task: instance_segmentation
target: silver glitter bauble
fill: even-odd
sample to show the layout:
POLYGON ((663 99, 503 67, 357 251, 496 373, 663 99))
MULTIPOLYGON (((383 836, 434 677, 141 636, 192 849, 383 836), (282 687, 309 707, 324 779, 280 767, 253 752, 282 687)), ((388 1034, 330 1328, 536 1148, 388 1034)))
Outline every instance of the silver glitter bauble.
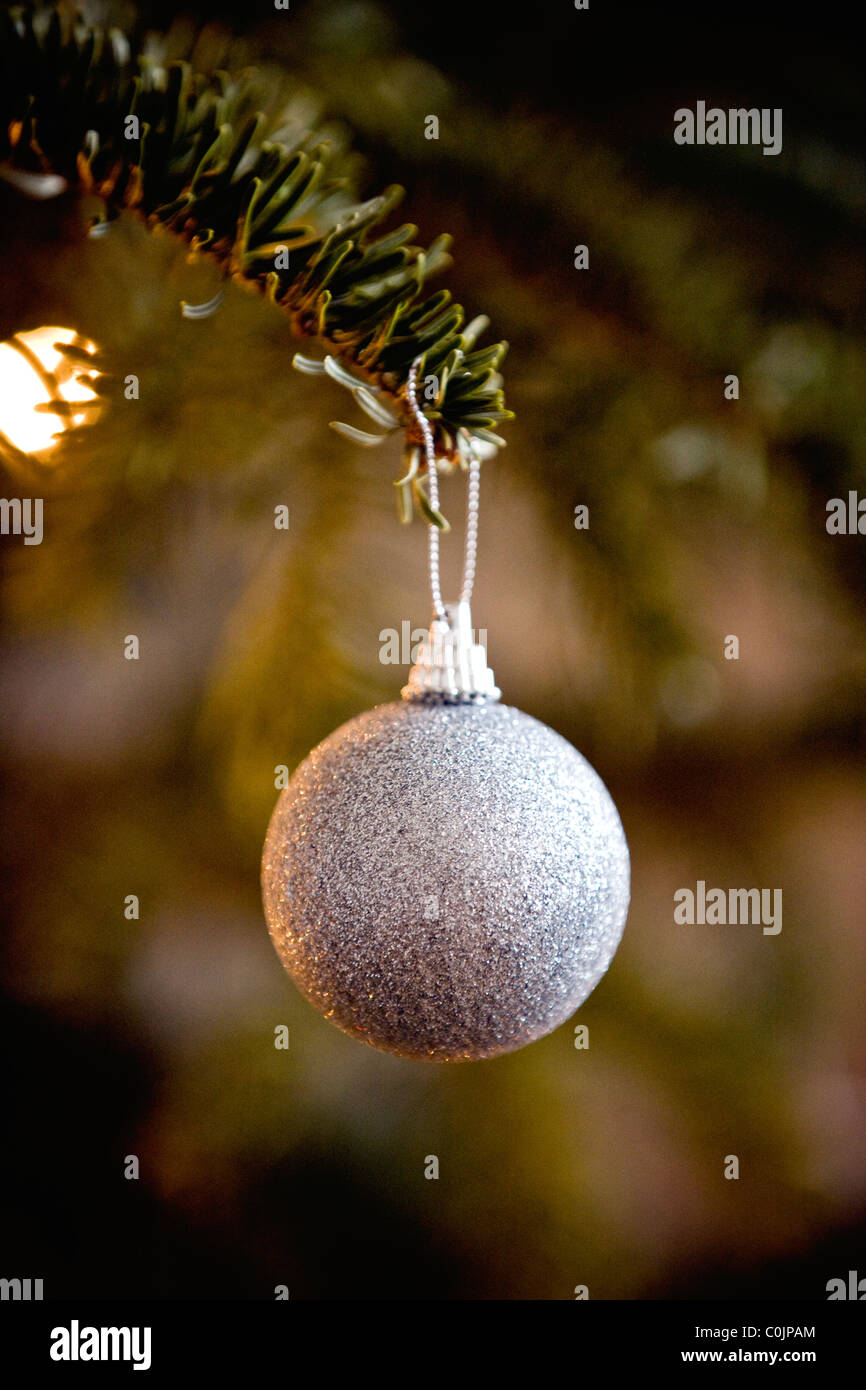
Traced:
POLYGON ((629 900, 629 854, 618 813, 604 785, 589 763, 562 737, 525 713, 497 703, 445 703, 411 699, 377 707, 342 726, 309 754, 280 796, 270 823, 263 859, 263 893, 270 933, 284 965, 302 992, 333 1023, 375 1047, 406 1057, 439 1061, 486 1058, 519 1048, 556 1028, 583 1002, 608 968, 623 931, 629 900))

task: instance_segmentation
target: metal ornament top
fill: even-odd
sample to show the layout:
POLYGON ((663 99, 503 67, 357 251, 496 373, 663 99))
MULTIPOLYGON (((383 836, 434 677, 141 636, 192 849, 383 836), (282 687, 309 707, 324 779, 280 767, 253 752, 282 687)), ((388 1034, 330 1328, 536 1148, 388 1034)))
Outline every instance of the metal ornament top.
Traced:
POLYGON ((415 665, 411 669, 407 684, 401 692, 404 700, 455 704, 472 703, 479 704, 499 700, 501 693, 496 685, 493 671, 488 667, 485 646, 475 643, 469 602, 462 601, 454 605, 445 605, 446 620, 434 616, 428 635, 420 644, 415 665))

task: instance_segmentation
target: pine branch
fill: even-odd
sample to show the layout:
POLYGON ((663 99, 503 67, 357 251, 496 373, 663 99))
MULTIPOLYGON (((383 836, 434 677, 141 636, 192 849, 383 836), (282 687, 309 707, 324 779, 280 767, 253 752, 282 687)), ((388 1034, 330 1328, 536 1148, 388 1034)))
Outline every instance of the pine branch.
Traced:
POLYGON ((255 74, 195 73, 185 61, 162 65, 143 55, 134 56, 124 34, 64 20, 55 10, 15 9, 0 18, 0 160, 5 177, 28 192, 71 187, 100 196, 107 223, 129 208, 153 227, 164 226, 217 264, 224 274, 259 291, 287 314, 295 335, 317 339, 326 351, 324 363, 296 355, 298 370, 326 373, 352 391, 356 403, 381 427, 374 435, 334 421, 337 430, 363 444, 380 444, 397 428, 405 431, 405 475, 398 483, 402 516, 424 503, 422 442, 404 395, 410 365, 421 356, 420 383, 435 377, 421 403, 433 427, 437 455, 447 467, 466 463, 470 446, 487 458, 504 442, 494 429, 508 417, 498 369, 508 347, 505 342, 478 349, 474 343, 488 325, 483 316, 465 325, 464 312, 445 289, 424 297, 427 280, 450 263, 448 236, 438 236, 427 250, 413 244, 418 229, 409 223, 377 237, 372 235, 404 195, 397 185, 361 203, 332 146, 316 130, 298 134, 280 124, 280 111, 259 111, 255 74))

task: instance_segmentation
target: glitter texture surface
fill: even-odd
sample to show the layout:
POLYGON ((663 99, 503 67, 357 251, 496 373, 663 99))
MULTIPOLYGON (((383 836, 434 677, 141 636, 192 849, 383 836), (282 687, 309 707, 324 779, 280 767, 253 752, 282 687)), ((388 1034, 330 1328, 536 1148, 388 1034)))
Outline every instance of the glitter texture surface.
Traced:
POLYGON ((333 1023, 377 1048, 413 1058, 441 1061, 484 1058, 519 1048, 556 1028, 584 1001, 607 969, 623 932, 629 901, 629 854, 618 813, 603 783, 582 755, 550 728, 510 706, 395 703, 377 707, 342 726, 308 755, 278 799, 265 842, 262 877, 266 917, 278 955, 301 991, 333 1023))

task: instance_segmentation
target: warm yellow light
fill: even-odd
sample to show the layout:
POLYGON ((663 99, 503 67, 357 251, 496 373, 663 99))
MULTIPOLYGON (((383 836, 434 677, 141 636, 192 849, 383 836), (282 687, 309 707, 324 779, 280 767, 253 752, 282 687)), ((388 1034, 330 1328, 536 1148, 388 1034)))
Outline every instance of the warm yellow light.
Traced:
POLYGON ((99 399, 89 383, 97 373, 95 368, 62 353, 55 344, 71 345, 91 355, 96 352, 96 345, 68 328, 48 326, 19 334, 0 344, 0 444, 4 440, 23 453, 44 457, 54 449, 60 436, 69 428, 93 419, 96 412, 93 405, 67 416, 37 410, 37 406, 54 401, 88 404, 99 399))

